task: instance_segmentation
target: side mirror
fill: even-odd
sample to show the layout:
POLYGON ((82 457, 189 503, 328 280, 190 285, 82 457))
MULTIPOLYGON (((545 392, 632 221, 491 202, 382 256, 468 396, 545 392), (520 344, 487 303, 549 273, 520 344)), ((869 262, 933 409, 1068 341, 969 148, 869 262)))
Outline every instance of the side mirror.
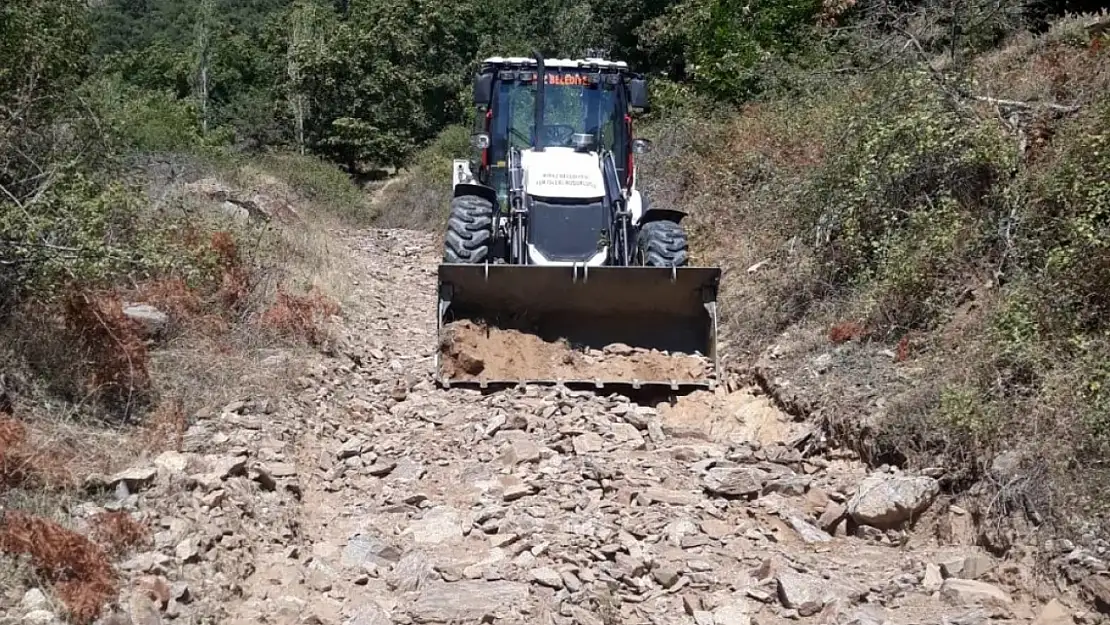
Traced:
POLYGON ((647 78, 632 78, 629 82, 629 103, 632 109, 636 109, 642 112, 650 112, 650 106, 647 81, 647 78))
POLYGON ((635 154, 644 154, 650 152, 652 149, 652 142, 649 140, 641 138, 637 138, 632 141, 631 146, 632 152, 635 154))
POLYGON ((476 76, 473 83, 473 98, 475 106, 483 108, 489 108, 492 98, 493 73, 483 73, 476 76))
POLYGON ((473 148, 479 150, 484 150, 489 148, 491 144, 490 134, 483 132, 472 134, 470 139, 470 143, 473 148))

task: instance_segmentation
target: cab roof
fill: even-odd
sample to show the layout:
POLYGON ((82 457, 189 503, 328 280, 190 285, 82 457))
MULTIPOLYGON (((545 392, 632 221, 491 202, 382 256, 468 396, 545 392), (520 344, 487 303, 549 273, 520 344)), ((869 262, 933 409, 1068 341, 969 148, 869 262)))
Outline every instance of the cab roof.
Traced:
MULTIPOLYGON (((624 70, 628 69, 628 64, 623 61, 613 61, 597 58, 566 59, 566 58, 554 59, 544 59, 544 65, 548 67, 572 69, 583 69, 600 68, 624 70)), ((528 57, 505 57, 495 56, 484 59, 483 63, 489 65, 536 66, 536 59, 528 57)))

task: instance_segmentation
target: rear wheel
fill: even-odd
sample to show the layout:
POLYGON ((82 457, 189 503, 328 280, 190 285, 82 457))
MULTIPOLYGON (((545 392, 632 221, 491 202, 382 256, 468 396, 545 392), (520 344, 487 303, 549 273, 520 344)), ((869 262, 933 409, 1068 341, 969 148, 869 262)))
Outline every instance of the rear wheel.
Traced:
POLYGON ((687 265, 689 260, 687 234, 681 224, 671 221, 661 220, 647 223, 640 228, 637 239, 637 258, 643 266, 665 267, 681 267, 687 265))
POLYGON ((463 195, 452 199, 445 240, 444 261, 448 263, 459 263, 476 264, 484 262, 488 258, 492 231, 493 203, 479 196, 463 195))

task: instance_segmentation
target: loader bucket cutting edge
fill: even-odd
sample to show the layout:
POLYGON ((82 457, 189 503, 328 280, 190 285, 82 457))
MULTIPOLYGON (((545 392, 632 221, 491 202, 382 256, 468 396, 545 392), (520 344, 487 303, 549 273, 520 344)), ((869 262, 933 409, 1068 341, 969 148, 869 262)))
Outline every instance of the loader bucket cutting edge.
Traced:
POLYGON ((613 343, 683 354, 700 354, 708 360, 707 373, 694 379, 629 379, 609 376, 545 376, 529 370, 503 375, 465 375, 445 370, 443 351, 436 349, 436 377, 440 384, 483 387, 528 384, 560 384, 575 388, 602 388, 619 385, 634 388, 666 386, 674 390, 686 388, 714 388, 718 372, 716 302, 721 269, 713 267, 549 267, 545 266, 441 264, 438 271, 439 289, 437 327, 441 343, 448 323, 465 319, 479 321, 493 327, 521 330, 550 342, 565 338, 572 345, 600 349, 613 343))

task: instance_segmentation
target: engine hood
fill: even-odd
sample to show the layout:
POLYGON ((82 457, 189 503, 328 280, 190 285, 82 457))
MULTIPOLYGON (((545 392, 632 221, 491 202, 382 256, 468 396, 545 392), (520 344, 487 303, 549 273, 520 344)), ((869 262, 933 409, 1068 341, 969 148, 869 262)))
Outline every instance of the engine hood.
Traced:
POLYGON ((525 191, 530 195, 553 198, 596 199, 605 196, 605 186, 598 154, 594 152, 577 152, 573 148, 559 147, 546 147, 542 153, 526 150, 521 152, 525 191))

